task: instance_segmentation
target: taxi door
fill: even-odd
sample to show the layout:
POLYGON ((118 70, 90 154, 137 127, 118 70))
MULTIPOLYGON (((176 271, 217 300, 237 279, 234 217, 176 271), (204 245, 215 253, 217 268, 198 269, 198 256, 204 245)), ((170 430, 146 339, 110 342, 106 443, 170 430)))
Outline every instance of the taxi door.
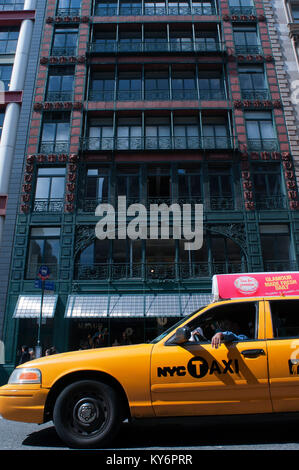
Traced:
POLYGON ((273 411, 278 412, 282 412, 299 411, 299 311, 299 297, 295 298, 272 299, 265 302, 265 321, 269 366, 269 372, 270 392, 273 405, 273 411), (278 315, 275 319, 275 311, 278 315))
POLYGON ((182 416, 259 413, 272 412, 269 392, 266 342, 264 338, 264 303, 259 301, 259 326, 258 339, 222 344, 218 349, 212 348, 211 343, 193 343, 189 342, 182 345, 166 345, 167 341, 163 340, 156 344, 152 350, 151 373, 151 389, 152 405, 157 416, 182 416))

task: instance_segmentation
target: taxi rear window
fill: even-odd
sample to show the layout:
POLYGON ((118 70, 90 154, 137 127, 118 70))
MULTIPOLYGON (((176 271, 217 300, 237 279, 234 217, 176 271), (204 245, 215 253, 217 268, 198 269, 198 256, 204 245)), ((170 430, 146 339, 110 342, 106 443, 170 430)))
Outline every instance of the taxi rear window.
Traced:
POLYGON ((275 338, 292 337, 299 337, 299 300, 276 300, 270 301, 271 316, 272 316, 273 333, 275 338))

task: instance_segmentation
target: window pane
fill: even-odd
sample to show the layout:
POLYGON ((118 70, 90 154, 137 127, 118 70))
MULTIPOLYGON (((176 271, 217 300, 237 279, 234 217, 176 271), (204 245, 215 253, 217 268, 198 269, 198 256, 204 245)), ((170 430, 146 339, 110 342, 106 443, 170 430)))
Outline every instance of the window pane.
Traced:
POLYGON ((51 179, 53 180, 52 181, 50 197, 52 199, 59 199, 63 198, 64 194, 64 187, 65 179, 60 177, 55 177, 51 179))
POLYGON ((38 178, 36 187, 35 198, 38 199, 47 199, 49 195, 50 185, 50 178, 38 178))
POLYGON ((58 123, 57 126, 57 131, 56 140, 59 141, 68 141, 69 139, 69 123, 58 123))
POLYGON ((55 139, 55 131, 56 127, 55 123, 45 123, 43 124, 42 141, 45 142, 54 141, 55 139))

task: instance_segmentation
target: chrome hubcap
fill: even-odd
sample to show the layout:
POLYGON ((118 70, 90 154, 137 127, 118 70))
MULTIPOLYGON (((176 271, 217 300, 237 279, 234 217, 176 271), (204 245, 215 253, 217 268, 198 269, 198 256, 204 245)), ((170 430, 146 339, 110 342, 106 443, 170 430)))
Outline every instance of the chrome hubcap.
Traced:
POLYGON ((98 407, 95 401, 91 399, 84 399, 77 403, 77 405, 74 410, 76 419, 82 424, 89 425, 95 421, 98 417, 99 416, 99 412, 98 407))

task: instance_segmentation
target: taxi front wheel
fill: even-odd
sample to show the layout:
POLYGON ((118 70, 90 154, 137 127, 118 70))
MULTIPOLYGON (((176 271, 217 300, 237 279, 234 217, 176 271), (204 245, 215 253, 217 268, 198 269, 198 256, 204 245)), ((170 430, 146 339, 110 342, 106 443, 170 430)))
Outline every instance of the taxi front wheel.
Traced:
POLYGON ((119 401, 115 390, 107 384, 93 380, 83 380, 71 384, 64 389, 57 398, 54 408, 53 415, 53 419, 56 430, 59 436, 65 443, 71 447, 80 448, 86 448, 107 445, 115 436, 121 424, 121 417, 119 401))

